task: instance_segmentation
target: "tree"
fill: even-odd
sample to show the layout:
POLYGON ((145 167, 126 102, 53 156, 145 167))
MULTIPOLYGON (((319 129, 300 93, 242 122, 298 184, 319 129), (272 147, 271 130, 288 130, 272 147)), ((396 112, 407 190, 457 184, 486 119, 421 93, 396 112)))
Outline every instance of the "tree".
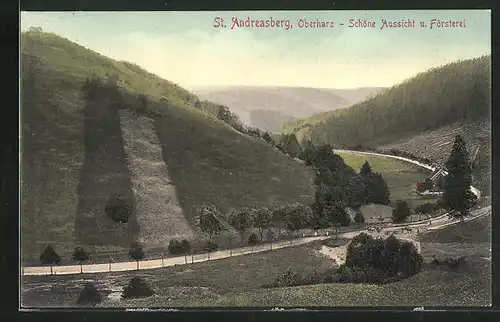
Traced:
POLYGON ((119 196, 114 196, 110 197, 105 207, 105 212, 114 222, 119 223, 127 223, 132 213, 132 206, 128 200, 123 197, 118 195, 119 196))
POLYGON ((306 228, 311 221, 312 217, 312 210, 310 207, 300 204, 295 204, 290 207, 290 211, 287 212, 286 219, 286 225, 289 230, 295 232, 301 229, 306 228))
POLYGON ((61 258, 55 251, 51 245, 48 245, 40 256, 40 261, 42 265, 51 265, 55 264, 57 265, 61 262, 61 258))
POLYGON ((367 200, 369 203, 373 203, 387 205, 390 203, 390 192, 388 187, 386 183, 381 174, 377 173, 373 173, 368 175, 368 196, 367 200))
POLYGON ((221 217, 222 215, 219 209, 215 205, 206 206, 201 208, 198 214, 197 221, 197 227, 204 233, 208 234, 209 238, 209 243, 211 243, 213 235, 215 235, 221 232, 223 228, 222 221, 221 217))
POLYGON ((144 252, 141 244, 136 242, 137 243, 132 244, 129 251, 129 257, 133 259, 137 262, 137 270, 139 270, 139 261, 145 257, 145 253, 144 252))
POLYGON ((333 225, 336 225, 347 226, 350 224, 351 220, 349 215, 345 209, 344 205, 340 203, 331 203, 324 208, 324 216, 328 217, 328 222, 333 225))
POLYGON ((272 224, 272 213, 269 209, 264 207, 260 207, 254 211, 252 220, 253 222, 254 227, 258 228, 261 239, 262 241, 263 239, 263 230, 269 228, 272 224))
POLYGON ((406 201, 404 201, 398 200, 395 208, 393 211, 393 222, 396 223, 400 223, 405 221, 410 215, 410 209, 406 201))
POLYGON ((185 254, 189 254, 191 251, 191 246, 188 240, 184 239, 181 241, 181 245, 182 253, 185 254))
POLYGON ((368 175, 372 173, 372 171, 371 167, 368 162, 369 161, 365 161, 365 162, 360 169, 360 170, 359 174, 364 175, 368 175))
POLYGON ((123 288, 122 298, 137 298, 146 297, 150 296, 154 294, 154 292, 147 284, 144 280, 139 277, 133 277, 127 286, 123 288))
POLYGON ((251 227, 252 223, 252 215, 249 209, 241 209, 240 210, 236 210, 231 213, 229 217, 229 223, 235 230, 239 232, 240 236, 240 242, 243 243, 243 236, 246 231, 251 227))
POLYGON ((275 145, 276 144, 274 140, 270 135, 268 132, 265 132, 263 136, 262 137, 265 141, 272 145, 275 145))
POLYGON ((282 140, 284 148, 288 154, 292 157, 297 157, 300 153, 301 148, 300 144, 297 139, 296 135, 293 133, 287 135, 286 134, 284 135, 283 136, 282 140))
POLYGON ((287 207, 283 206, 282 207, 278 207, 272 211, 272 225, 278 229, 278 240, 281 236, 281 230, 286 228, 286 217, 288 209, 287 207))
POLYGON ((365 223, 365 220, 363 215, 359 212, 357 212, 354 218, 354 221, 359 224, 361 224, 365 223))
POLYGON ((354 176, 350 179, 348 184, 345 189, 347 196, 348 201, 350 206, 355 208, 365 204, 367 204, 369 193, 368 189, 369 187, 368 182, 368 178, 360 174, 354 176))
POLYGON ((469 156, 464 139, 459 135, 455 137, 455 141, 446 164, 448 174, 445 178, 444 185, 443 199, 446 209, 452 212, 454 216, 462 218, 469 214, 475 200, 475 196, 471 192, 470 188, 472 181, 472 171, 469 156))
POLYGON ((137 112, 141 113, 145 113, 147 111, 147 107, 148 103, 147 98, 145 94, 140 94, 138 97, 140 105, 139 106, 137 109, 137 112))
POLYGON ((219 107, 217 116, 220 120, 225 122, 226 123, 231 124, 232 118, 232 114, 228 107, 221 105, 219 107))
POLYGON ((95 285, 91 282, 86 282, 86 283, 79 296, 77 300, 77 304, 80 305, 89 305, 94 306, 102 302, 102 297, 95 285))
POLYGON ((72 255, 72 259, 78 262, 81 268, 81 273, 83 273, 82 264, 85 261, 89 259, 89 257, 82 247, 76 247, 72 255))
POLYGON ((308 140, 304 145, 304 146, 301 152, 300 159, 301 159, 306 162, 304 163, 309 166, 314 164, 314 158, 316 151, 316 149, 311 140, 308 140))

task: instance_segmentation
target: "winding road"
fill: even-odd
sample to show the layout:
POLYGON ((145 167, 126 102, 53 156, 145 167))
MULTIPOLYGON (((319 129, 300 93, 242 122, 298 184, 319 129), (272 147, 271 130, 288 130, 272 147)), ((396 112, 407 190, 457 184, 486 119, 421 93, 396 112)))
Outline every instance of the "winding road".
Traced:
MULTIPOLYGON (((128 271, 136 271, 139 264, 139 270, 160 268, 177 265, 182 265, 243 255, 267 251, 306 244, 316 240, 330 239, 333 235, 329 233, 325 234, 285 241, 276 242, 271 244, 265 244, 252 247, 245 247, 228 250, 223 250, 205 254, 182 256, 150 260, 137 262, 133 261, 110 263, 84 265, 46 266, 42 266, 22 267, 22 275, 65 275, 85 273, 98 273, 128 271)), ((491 213, 491 206, 487 206, 473 211, 470 216, 462 221, 455 219, 450 219, 447 213, 434 218, 406 224, 388 225, 379 232, 386 233, 401 231, 404 227, 410 227, 415 228, 422 227, 427 230, 436 230, 462 222, 466 222, 487 215, 491 213)), ((432 171, 432 167, 410 159, 394 156, 375 153, 344 150, 335 150, 335 152, 345 152, 375 155, 403 160, 426 168, 432 171)), ((362 230, 355 230, 338 234, 338 238, 343 238, 350 239, 362 232, 368 232, 367 228, 362 230)), ((471 190, 479 197, 481 193, 475 188, 471 186, 471 190)))

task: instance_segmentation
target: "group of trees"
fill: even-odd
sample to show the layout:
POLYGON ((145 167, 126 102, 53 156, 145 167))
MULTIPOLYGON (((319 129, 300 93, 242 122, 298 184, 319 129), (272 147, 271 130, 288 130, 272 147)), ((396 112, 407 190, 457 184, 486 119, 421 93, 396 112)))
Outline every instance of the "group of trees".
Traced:
MULTIPOLYGON (((352 168, 347 165, 341 157, 333 152, 333 147, 327 144, 316 146, 309 140, 304 146, 301 156, 305 163, 312 166, 316 172, 315 185, 316 183, 316 190, 315 201, 312 208, 314 209, 314 227, 319 228, 325 228, 332 225, 348 226, 351 220, 349 215, 346 211, 346 207, 351 207, 356 208, 362 205, 372 203, 383 204, 387 205, 390 201, 390 193, 387 185, 380 174, 373 172, 368 162, 365 162, 357 174, 352 168)), ((355 221, 359 223, 365 222, 363 218, 358 215, 355 221)))
MULTIPOLYGON (((53 247, 49 243, 40 256, 40 263, 43 265, 59 265, 62 260, 60 256, 55 251, 53 247)), ((136 242, 131 245, 129 252, 129 257, 137 262, 137 269, 139 269, 139 261, 145 257, 145 253, 141 244, 136 242)), ((84 262, 90 259, 90 255, 85 251, 83 247, 77 246, 74 250, 72 254, 71 258, 79 263, 81 271, 82 273, 82 266, 84 262)))
MULTIPOLYGON (((241 208, 233 210, 227 214, 223 214, 221 210, 214 205, 206 206, 201 208, 198 213, 197 220, 197 227, 208 236, 208 243, 213 243, 213 237, 229 227, 231 227, 240 234, 240 241, 243 242, 245 234, 253 228, 257 229, 260 237, 260 241, 264 241, 264 234, 265 230, 272 231, 269 229, 274 228, 278 230, 278 237, 279 239, 283 230, 297 231, 311 226, 312 210, 309 206, 296 203, 288 206, 272 207, 241 208)), ((250 235, 249 244, 256 242, 257 235, 250 235)), ((268 239, 274 239, 274 236, 270 233, 268 239)))
POLYGON ((399 277, 408 277, 417 273, 421 270, 423 263, 423 258, 419 253, 413 243, 405 241, 399 240, 393 236, 386 239, 379 238, 375 239, 370 235, 362 233, 353 239, 347 248, 345 267, 351 269, 359 269, 365 273, 365 281, 370 282, 380 282, 384 279, 399 277))

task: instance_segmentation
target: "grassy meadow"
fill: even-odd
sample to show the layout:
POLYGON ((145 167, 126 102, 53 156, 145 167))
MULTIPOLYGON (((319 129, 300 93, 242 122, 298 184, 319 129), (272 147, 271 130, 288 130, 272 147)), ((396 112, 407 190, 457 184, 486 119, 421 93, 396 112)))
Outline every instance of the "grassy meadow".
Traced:
POLYGON ((410 163, 391 158, 358 154, 345 152, 340 152, 339 154, 347 164, 356 170, 359 170, 365 161, 368 161, 373 171, 381 174, 388 186, 391 194, 390 198, 392 203, 398 200, 405 200, 411 208, 423 203, 430 202, 434 202, 436 198, 431 198, 419 196, 413 193, 417 182, 423 182, 431 173, 427 170, 410 163))

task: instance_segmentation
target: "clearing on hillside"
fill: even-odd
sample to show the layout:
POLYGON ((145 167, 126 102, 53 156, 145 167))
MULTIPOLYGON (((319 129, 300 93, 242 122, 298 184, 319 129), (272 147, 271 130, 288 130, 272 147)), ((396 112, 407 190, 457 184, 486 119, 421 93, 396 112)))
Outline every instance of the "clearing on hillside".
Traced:
POLYGON ((358 171, 366 160, 369 163, 373 172, 380 173, 389 187, 391 202, 398 200, 406 200, 411 208, 423 203, 435 201, 435 198, 430 198, 419 196, 414 193, 416 183, 424 181, 429 176, 429 171, 410 163, 395 159, 386 157, 359 154, 347 152, 337 152, 343 158, 347 165, 358 171))

